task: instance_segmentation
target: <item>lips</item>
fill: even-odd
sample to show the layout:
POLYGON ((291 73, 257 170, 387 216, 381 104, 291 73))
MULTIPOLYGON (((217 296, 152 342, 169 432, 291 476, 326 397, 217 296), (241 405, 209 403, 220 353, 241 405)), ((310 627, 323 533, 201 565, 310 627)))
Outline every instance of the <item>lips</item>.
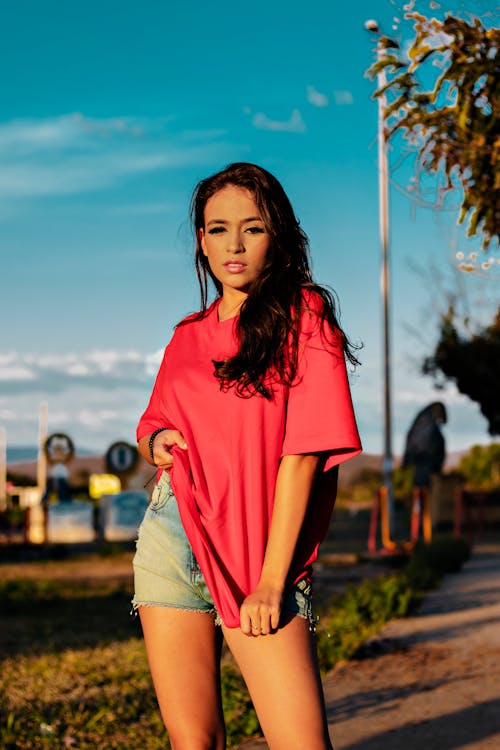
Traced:
POLYGON ((243 272, 246 268, 247 264, 240 261, 226 261, 223 265, 225 269, 231 273, 239 273, 243 272))

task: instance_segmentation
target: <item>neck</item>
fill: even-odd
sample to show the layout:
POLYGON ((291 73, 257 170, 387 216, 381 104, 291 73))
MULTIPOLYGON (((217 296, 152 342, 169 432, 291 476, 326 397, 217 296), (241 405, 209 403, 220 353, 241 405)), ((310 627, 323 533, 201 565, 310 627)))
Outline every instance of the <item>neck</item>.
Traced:
POLYGON ((219 304, 218 311, 218 315, 219 321, 223 321, 237 315, 241 306, 245 300, 247 295, 238 295, 230 298, 223 296, 219 304))

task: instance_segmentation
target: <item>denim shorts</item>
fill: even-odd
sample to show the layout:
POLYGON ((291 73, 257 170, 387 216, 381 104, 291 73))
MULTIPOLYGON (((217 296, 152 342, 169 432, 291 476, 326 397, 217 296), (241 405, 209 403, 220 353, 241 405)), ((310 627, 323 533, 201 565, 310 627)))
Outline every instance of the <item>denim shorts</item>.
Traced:
MULTIPOLYGON (((221 620, 186 535, 180 517, 177 502, 171 487, 168 474, 164 471, 153 491, 151 500, 139 529, 135 556, 133 560, 135 591, 132 602, 133 612, 143 605, 171 607, 189 611, 208 613, 213 616, 216 624, 221 624, 221 620)), ((312 588, 310 579, 306 577, 297 582, 286 593, 282 604, 283 618, 288 614, 300 616, 308 620, 312 628, 315 623, 312 608, 312 588)))

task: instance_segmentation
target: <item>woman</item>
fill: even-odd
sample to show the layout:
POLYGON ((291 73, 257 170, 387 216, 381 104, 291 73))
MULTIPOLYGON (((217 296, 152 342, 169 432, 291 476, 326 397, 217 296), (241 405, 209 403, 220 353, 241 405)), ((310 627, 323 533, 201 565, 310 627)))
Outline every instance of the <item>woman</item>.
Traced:
POLYGON ((269 172, 253 164, 237 163, 200 182, 193 195, 192 216, 196 240, 196 265, 201 291, 201 311, 182 320, 165 352, 148 407, 139 423, 137 434, 140 453, 158 468, 158 482, 140 531, 134 564, 136 588, 133 604, 140 614, 150 666, 160 708, 174 750, 221 750, 225 747, 224 724, 221 708, 219 663, 222 633, 241 670, 271 750, 324 750, 331 749, 314 646, 311 601, 311 565, 327 529, 335 497, 338 463, 361 452, 346 376, 345 358, 357 362, 336 320, 332 295, 312 281, 308 258, 308 244, 282 186, 269 172), (217 292, 215 301, 207 305, 209 276, 217 292))

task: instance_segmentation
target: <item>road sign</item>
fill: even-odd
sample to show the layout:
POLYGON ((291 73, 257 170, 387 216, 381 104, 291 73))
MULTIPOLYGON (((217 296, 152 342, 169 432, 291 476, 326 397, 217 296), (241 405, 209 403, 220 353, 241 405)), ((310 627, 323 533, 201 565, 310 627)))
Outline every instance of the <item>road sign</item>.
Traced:
POLYGON ((44 449, 47 459, 50 464, 66 464, 74 457, 74 445, 71 439, 68 435, 61 433, 52 433, 47 439, 44 445, 44 449))
POLYGON ((121 491, 121 482, 118 476, 111 474, 95 474, 90 474, 89 481, 89 496, 93 499, 98 500, 102 495, 109 494, 113 494, 121 491))
POLYGON ((127 473, 131 471, 136 467, 138 459, 138 452, 136 447, 124 441, 119 441, 112 444, 105 455, 107 472, 118 475, 127 473))

